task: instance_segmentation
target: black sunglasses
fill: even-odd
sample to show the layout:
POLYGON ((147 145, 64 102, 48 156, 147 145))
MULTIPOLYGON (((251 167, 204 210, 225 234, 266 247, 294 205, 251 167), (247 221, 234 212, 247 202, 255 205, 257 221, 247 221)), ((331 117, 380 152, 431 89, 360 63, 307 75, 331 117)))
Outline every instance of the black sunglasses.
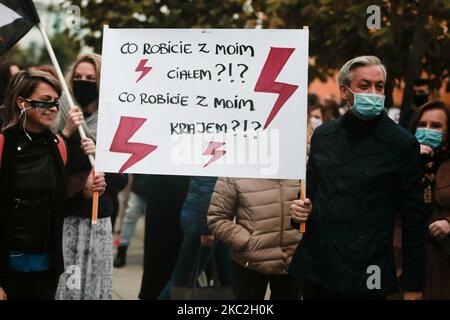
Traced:
POLYGON ((49 109, 54 106, 58 109, 59 109, 60 104, 60 100, 48 101, 33 100, 26 98, 24 98, 26 101, 30 103, 31 107, 35 108, 44 109, 49 109))

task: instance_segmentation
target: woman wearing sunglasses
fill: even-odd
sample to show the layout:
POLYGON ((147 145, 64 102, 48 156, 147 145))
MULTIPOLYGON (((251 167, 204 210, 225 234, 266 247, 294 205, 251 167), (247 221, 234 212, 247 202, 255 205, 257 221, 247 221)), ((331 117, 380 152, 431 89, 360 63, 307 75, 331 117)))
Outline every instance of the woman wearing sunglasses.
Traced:
MULTIPOLYGON (((62 238, 63 212, 67 186, 64 166, 67 156, 64 140, 51 131, 58 115, 61 90, 59 82, 52 76, 41 71, 24 71, 15 75, 9 83, 4 104, 3 121, 0 138, 0 300, 11 299, 54 299, 59 276, 63 269, 62 238)), ((92 191, 104 192, 105 188, 104 174, 98 174, 86 181, 80 195, 84 197, 92 197, 92 191)))
POLYGON ((411 122, 411 131, 417 138, 421 146, 421 154, 423 166, 424 201, 426 206, 428 223, 427 256, 427 276, 424 299, 450 299, 450 149, 450 137, 449 133, 450 123, 450 110, 441 101, 431 101, 419 109, 415 114, 411 122))

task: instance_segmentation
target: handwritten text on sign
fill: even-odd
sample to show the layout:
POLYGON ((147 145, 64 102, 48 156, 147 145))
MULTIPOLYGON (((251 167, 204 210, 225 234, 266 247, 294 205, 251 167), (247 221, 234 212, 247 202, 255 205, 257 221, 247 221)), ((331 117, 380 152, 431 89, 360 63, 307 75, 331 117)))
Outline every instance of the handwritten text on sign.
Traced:
POLYGON ((307 77, 308 57, 308 31, 304 30, 158 29, 104 29, 97 150, 97 171, 113 172, 269 178, 303 178, 305 174, 307 77))

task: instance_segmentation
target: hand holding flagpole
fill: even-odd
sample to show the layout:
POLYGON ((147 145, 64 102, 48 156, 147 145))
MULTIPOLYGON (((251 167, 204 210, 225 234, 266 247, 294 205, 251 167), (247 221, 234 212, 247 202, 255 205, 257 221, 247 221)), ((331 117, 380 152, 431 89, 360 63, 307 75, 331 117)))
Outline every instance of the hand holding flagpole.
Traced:
MULTIPOLYGON (((60 67, 50 42, 46 33, 45 29, 40 21, 37 24, 52 62, 55 68, 57 75, 62 87, 63 91, 67 97, 69 104, 71 108, 75 105, 66 83, 60 67)), ((93 192, 92 222, 92 224, 97 224, 99 192, 93 192)), ((81 139, 83 139, 87 137, 81 124, 78 129, 81 139)), ((96 167, 95 166, 95 160, 93 155, 88 155, 92 168, 96 167)), ((95 175, 95 170, 93 170, 93 174, 95 175)))

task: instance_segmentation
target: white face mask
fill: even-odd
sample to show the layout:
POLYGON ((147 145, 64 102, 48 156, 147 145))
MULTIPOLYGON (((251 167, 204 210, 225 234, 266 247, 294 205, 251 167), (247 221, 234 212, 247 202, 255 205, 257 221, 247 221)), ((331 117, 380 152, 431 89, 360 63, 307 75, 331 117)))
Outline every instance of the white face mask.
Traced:
POLYGON ((315 129, 319 126, 322 125, 323 121, 322 120, 315 117, 310 117, 310 120, 311 126, 314 130, 315 129))

